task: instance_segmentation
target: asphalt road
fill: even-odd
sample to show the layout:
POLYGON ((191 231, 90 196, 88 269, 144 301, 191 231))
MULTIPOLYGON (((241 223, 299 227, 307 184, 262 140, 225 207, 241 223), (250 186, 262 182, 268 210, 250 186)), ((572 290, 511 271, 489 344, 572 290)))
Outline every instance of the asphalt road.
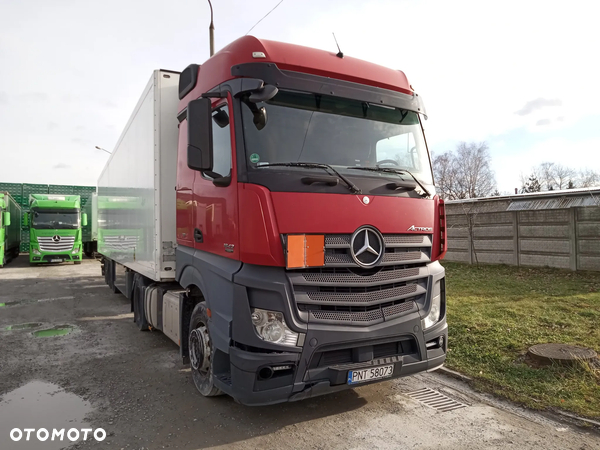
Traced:
POLYGON ((98 262, 90 259, 77 266, 70 265, 29 267, 25 256, 0 270, 0 449, 49 450, 62 448, 71 442, 11 441, 9 432, 14 428, 103 428, 108 436, 101 442, 79 439, 73 448, 126 449, 272 448, 345 449, 487 449, 492 448, 537 449, 600 449, 600 436, 593 430, 586 430, 476 393, 463 383, 436 373, 395 380, 300 402, 266 407, 248 407, 237 404, 229 397, 204 398, 195 391, 188 368, 182 365, 176 346, 159 332, 139 332, 133 324, 128 302, 119 294, 113 294, 103 283, 98 262), (435 390, 466 406, 443 413, 421 403, 408 394, 423 388, 435 390), (53 337, 36 337, 33 332, 56 326, 72 327, 70 334, 53 337), (31 329, 6 328, 24 323, 33 323, 31 329))

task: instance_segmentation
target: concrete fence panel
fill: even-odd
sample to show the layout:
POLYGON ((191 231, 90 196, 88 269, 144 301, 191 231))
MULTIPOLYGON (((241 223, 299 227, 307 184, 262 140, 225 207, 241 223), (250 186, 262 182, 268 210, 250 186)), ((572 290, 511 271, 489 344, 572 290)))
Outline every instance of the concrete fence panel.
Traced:
POLYGON ((600 205, 559 207, 554 209, 521 210, 517 207, 511 208, 509 201, 479 200, 475 204, 471 201, 447 203, 448 245, 447 260, 471 263, 502 264, 530 266, 545 266, 575 270, 591 270, 600 271, 600 205))

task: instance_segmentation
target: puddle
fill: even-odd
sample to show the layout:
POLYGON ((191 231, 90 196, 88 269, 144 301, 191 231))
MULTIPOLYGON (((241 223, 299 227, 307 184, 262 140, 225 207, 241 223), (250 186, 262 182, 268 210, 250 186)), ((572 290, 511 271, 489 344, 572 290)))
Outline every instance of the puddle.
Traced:
POLYGON ((126 313, 122 314, 113 316, 102 316, 86 317, 80 318, 77 320, 84 321, 94 321, 109 320, 113 320, 130 319, 134 318, 134 313, 126 313))
POLYGON ((66 335, 71 333, 74 329, 74 327, 66 325, 59 325, 61 326, 56 326, 52 328, 36 331, 32 334, 37 337, 53 337, 66 335))
POLYGON ((10 331, 21 330, 27 329, 36 328, 42 325, 42 323, 24 323, 22 324, 10 325, 6 327, 5 328, 6 331, 10 331))
POLYGON ((33 381, 4 395, 0 404, 0 435, 2 450, 58 450, 73 444, 65 435, 64 441, 49 439, 43 442, 38 441, 33 432, 29 441, 25 441, 25 434, 19 442, 15 442, 10 439, 10 433, 13 428, 47 429, 51 433, 53 429, 63 429, 68 430, 72 428, 80 429, 91 428, 90 424, 84 421, 84 417, 92 411, 91 404, 75 394, 65 392, 60 386, 40 381, 33 381))
POLYGON ((53 301, 73 299, 76 297, 72 296, 66 296, 64 297, 53 298, 35 299, 27 299, 11 301, 7 301, 3 303, 0 303, 0 307, 7 307, 16 306, 35 303, 48 302, 53 301))

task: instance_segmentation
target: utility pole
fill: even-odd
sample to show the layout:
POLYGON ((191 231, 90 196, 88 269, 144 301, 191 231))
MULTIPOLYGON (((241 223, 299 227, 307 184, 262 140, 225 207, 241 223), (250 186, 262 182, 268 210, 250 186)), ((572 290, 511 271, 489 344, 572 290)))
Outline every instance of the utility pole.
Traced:
POLYGON ((209 29, 210 52, 210 54, 211 58, 214 54, 214 33, 213 14, 213 10, 212 5, 210 0, 208 0, 211 12, 211 19, 209 29))

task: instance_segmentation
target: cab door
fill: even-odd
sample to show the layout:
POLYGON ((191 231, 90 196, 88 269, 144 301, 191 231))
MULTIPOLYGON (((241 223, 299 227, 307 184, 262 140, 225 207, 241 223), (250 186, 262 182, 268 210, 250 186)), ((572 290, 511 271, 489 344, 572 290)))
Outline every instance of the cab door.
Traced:
POLYGON ((208 252, 229 258, 239 260, 237 190, 237 180, 235 168, 235 144, 233 124, 233 112, 230 100, 218 99, 213 105, 212 117, 213 147, 213 170, 209 172, 205 171, 195 171, 193 184, 194 224, 193 236, 195 249, 208 252))

